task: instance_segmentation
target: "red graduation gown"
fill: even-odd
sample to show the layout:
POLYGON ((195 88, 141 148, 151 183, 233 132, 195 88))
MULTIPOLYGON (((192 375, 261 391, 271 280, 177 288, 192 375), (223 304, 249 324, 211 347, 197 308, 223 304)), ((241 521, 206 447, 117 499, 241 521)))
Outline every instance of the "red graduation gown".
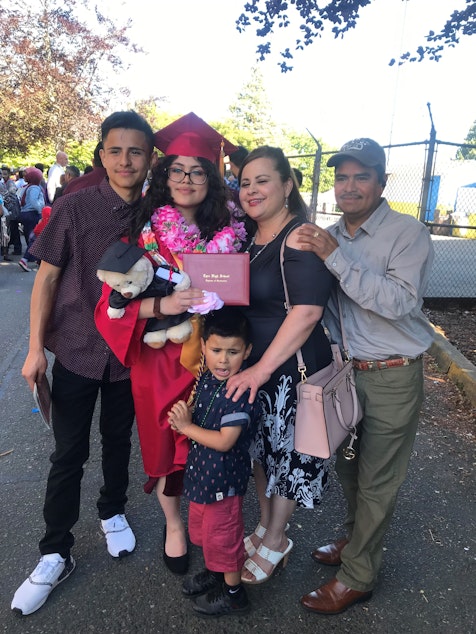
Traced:
MULTIPOLYGON (((144 469, 150 479, 165 476, 177 471, 184 470, 189 446, 189 438, 173 431, 167 420, 167 414, 173 404, 178 400, 188 400, 195 378, 192 373, 181 364, 180 360, 182 345, 167 341, 162 349, 154 349, 143 343, 142 336, 146 323, 146 319, 138 319, 140 301, 131 301, 126 308, 124 316, 119 319, 111 319, 107 316, 108 300, 111 288, 104 284, 101 298, 96 308, 95 317, 97 328, 113 352, 124 365, 131 368, 132 391, 135 405, 136 418, 144 469)), ((171 265, 176 263, 167 248, 160 244, 159 251, 171 265)))

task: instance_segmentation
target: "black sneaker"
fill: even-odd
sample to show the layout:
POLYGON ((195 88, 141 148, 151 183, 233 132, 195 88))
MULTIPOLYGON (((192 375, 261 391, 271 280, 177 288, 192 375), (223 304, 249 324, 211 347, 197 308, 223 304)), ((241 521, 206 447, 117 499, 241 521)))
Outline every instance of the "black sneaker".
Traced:
POLYGON ((207 617, 216 617, 232 615, 239 615, 247 613, 250 607, 245 588, 242 586, 234 595, 230 595, 223 583, 221 586, 212 590, 206 594, 199 596, 194 599, 193 610, 198 616, 207 617))
POLYGON ((182 591, 185 596, 190 597, 197 596, 205 593, 222 584, 223 582, 223 573, 213 572, 205 568, 204 570, 184 580, 182 587, 182 591))

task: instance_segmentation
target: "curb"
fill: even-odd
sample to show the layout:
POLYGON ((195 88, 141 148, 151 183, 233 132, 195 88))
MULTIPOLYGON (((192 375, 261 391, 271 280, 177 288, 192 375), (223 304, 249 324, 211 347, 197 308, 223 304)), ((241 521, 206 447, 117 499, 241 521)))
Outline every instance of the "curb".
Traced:
POLYGON ((434 357, 440 370, 444 373, 461 389, 473 407, 476 407, 476 367, 443 336, 433 324, 432 325, 434 332, 434 341, 428 351, 429 354, 434 357))

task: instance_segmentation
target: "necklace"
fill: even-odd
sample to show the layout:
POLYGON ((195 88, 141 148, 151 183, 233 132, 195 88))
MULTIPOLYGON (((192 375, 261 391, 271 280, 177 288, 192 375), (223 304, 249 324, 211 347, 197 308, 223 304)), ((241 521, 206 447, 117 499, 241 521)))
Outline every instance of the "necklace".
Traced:
MULTIPOLYGON (((271 239, 266 242, 250 260, 250 266, 266 248, 279 234, 280 229, 283 225, 282 221, 278 228, 277 232, 272 234, 271 239)), ((255 244, 256 234, 252 238, 249 245, 245 250, 246 253, 249 253, 251 249, 255 244)), ((289 215, 284 218, 284 224, 288 223, 289 215)))
MULTIPOLYGON (((259 255, 263 252, 271 241, 275 238, 275 234, 273 234, 272 240, 265 243, 259 250, 250 260, 250 265, 254 262, 259 255)), ((249 245, 246 249, 245 252, 249 253, 252 247, 254 246, 255 242, 255 236, 253 236, 249 245)))
MULTIPOLYGON (((226 382, 226 378, 225 380, 221 381, 218 386, 210 400, 204 415, 198 425, 203 428, 205 424, 208 415, 216 398, 221 390, 221 389, 226 382)), ((202 384, 195 398, 195 402, 194 411, 199 399, 201 394, 203 390, 206 386, 206 380, 203 380, 202 384)), ((196 441, 192 441, 192 445, 197 445, 196 441)))

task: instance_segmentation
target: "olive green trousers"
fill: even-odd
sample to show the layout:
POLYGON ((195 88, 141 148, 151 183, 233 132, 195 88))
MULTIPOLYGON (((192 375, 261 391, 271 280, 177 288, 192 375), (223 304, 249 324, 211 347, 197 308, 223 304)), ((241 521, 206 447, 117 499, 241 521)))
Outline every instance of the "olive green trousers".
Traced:
POLYGON ((373 371, 356 371, 356 387, 364 412, 364 417, 358 427, 358 439, 354 445, 357 451, 356 459, 349 461, 343 457, 342 450, 348 443, 348 438, 337 451, 336 469, 348 506, 345 528, 350 541, 341 554, 342 564, 336 576, 346 586, 359 591, 373 590, 382 560, 384 537, 394 511, 397 495, 406 475, 418 424, 423 395, 423 361, 419 360, 412 365, 373 371))

